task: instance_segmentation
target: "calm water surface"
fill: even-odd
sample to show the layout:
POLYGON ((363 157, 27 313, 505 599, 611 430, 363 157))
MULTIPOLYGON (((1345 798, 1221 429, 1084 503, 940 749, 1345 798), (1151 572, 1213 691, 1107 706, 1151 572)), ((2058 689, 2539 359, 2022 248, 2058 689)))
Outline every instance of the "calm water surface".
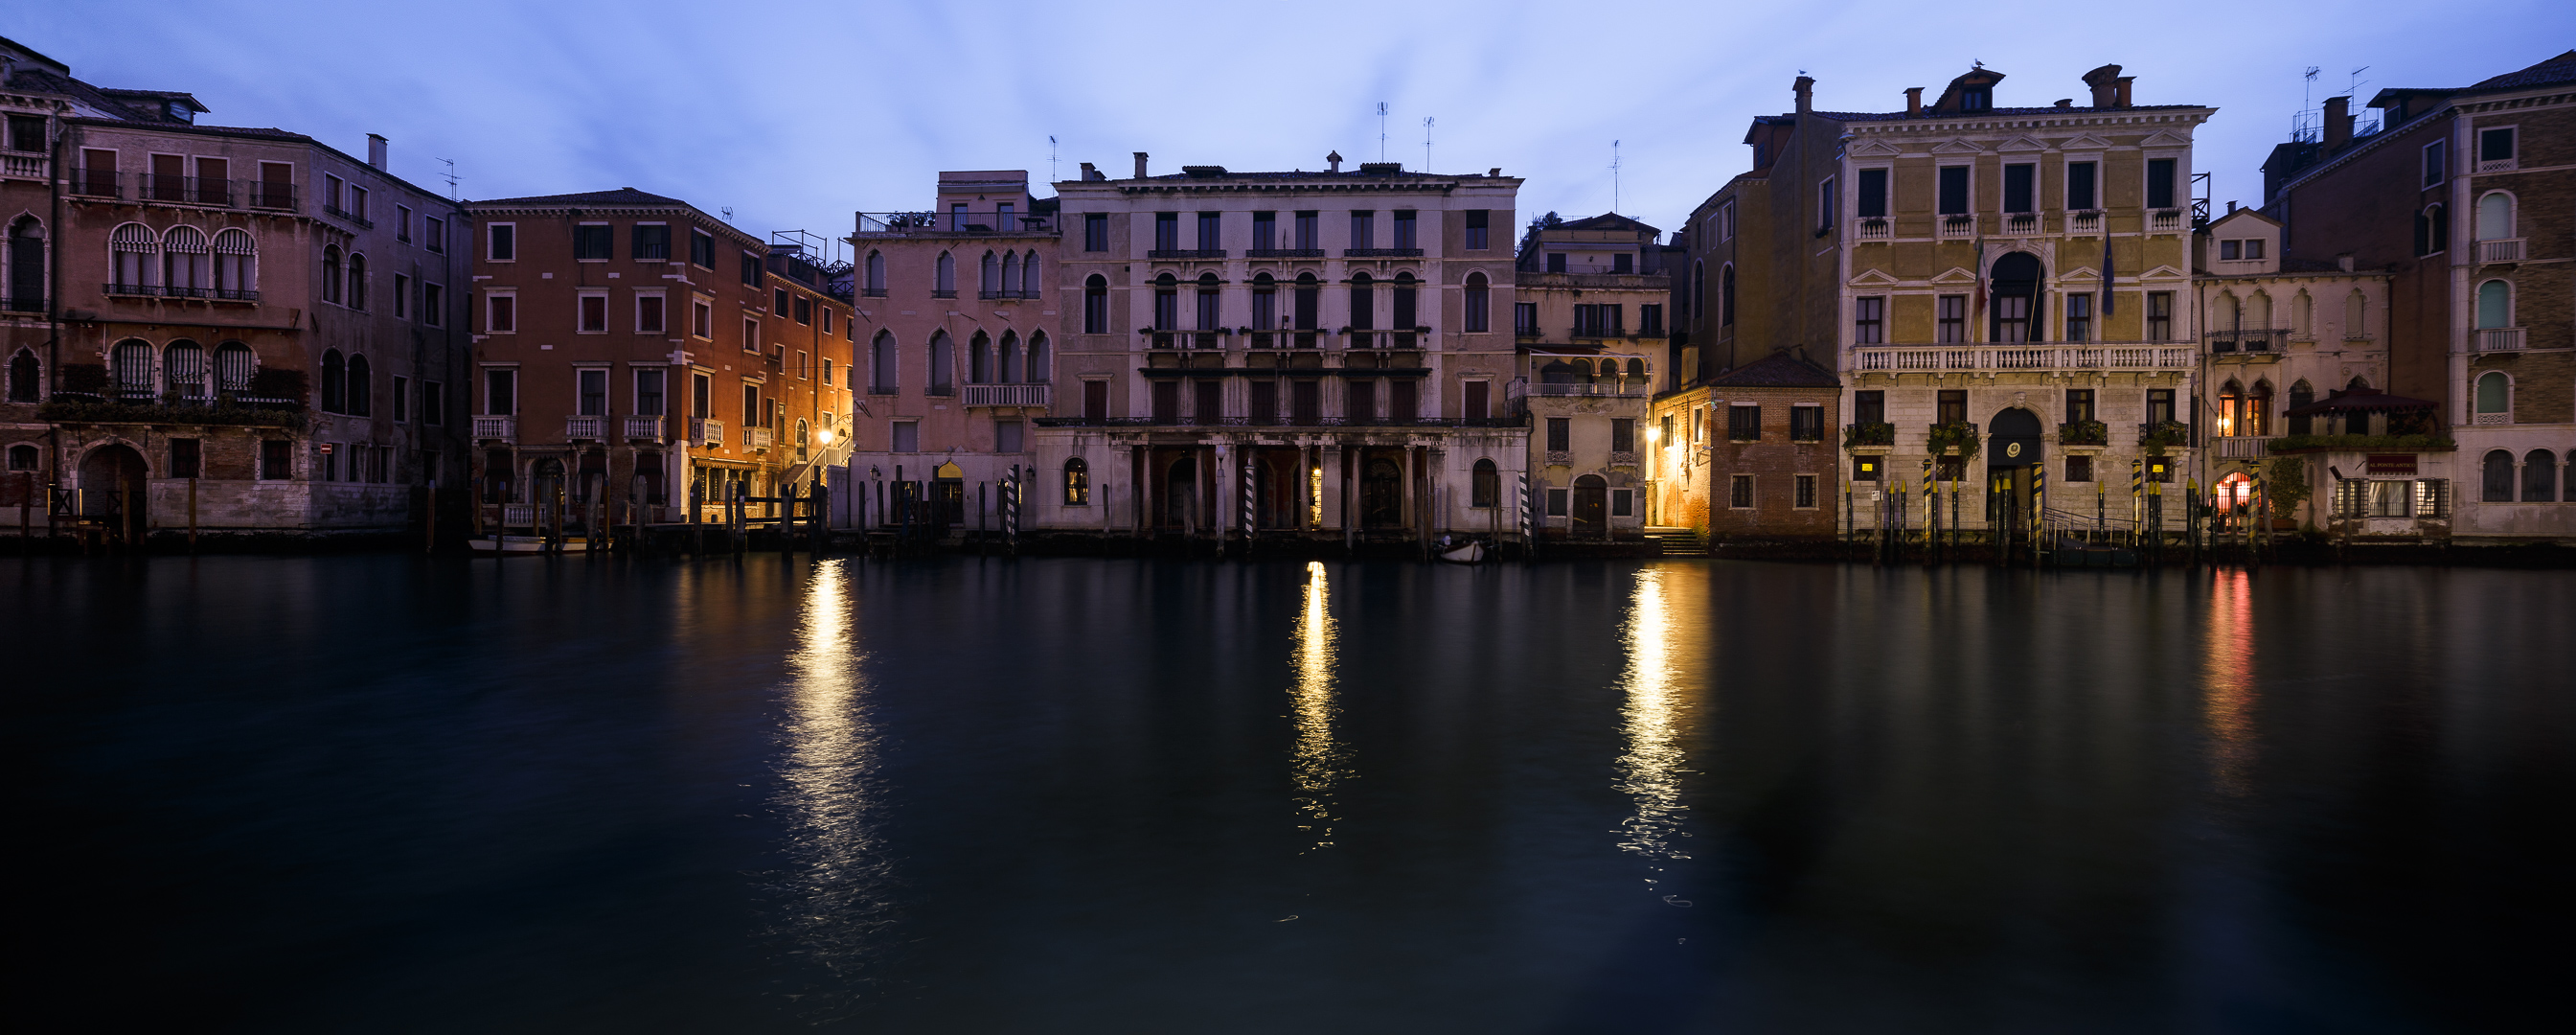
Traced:
POLYGON ((227 1030, 1501 1031, 2417 1031, 2518 1029, 2564 994, 2576 788, 2575 582, 2563 573, 2410 569, 2051 575, 1697 562, 1489 567, 1097 561, 434 562, 364 558, 0 562, 12 830, 9 1013, 98 1028, 150 1017, 227 1030))

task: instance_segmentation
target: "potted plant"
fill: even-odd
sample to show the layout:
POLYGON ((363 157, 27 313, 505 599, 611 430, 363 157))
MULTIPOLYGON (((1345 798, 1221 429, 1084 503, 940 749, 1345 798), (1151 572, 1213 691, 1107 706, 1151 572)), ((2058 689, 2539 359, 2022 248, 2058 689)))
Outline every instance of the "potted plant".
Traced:
POLYGON ((1846 450, 1864 446, 1892 446, 1894 442, 1894 425, 1886 422, 1848 424, 1845 430, 1843 445, 1846 450))
POLYGON ((2106 423, 2096 420, 2081 420, 2061 424, 2060 441, 2062 445, 2105 446, 2108 440, 2108 428, 2106 423))
POLYGON ((2268 471, 2265 487, 2275 518, 2275 527, 2297 527, 2294 516, 2298 508, 2310 498, 2312 491, 2307 475, 2306 461, 2303 456, 2275 457, 2268 471))
POLYGON ((1973 423, 1955 421, 1931 425, 1927 436, 1930 450, 1937 455, 1955 455, 1963 461, 1973 459, 1978 453, 1980 446, 1979 431, 1973 423))
POLYGON ((2181 422, 2168 420, 2154 425, 2145 430, 2140 443, 2147 457, 2164 457, 2171 448, 2188 444, 2190 434, 2189 427, 2181 422))

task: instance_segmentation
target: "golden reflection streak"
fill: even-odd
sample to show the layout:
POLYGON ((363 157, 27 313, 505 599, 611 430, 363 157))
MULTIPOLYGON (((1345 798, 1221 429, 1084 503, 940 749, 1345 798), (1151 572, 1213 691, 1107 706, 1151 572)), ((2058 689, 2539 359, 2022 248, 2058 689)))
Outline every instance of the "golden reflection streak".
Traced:
POLYGON ((2248 793, 2247 773, 2256 752, 2253 713, 2257 693, 2254 687, 2255 643, 2251 578, 2248 572, 2220 570, 2214 573, 2202 662, 2203 716, 2211 742, 2210 763, 2214 785, 2231 796, 2248 793))
POLYGON ((806 586, 797 651, 788 660, 791 673, 783 783, 777 802, 787 826, 789 866, 781 873, 785 904, 774 931, 797 942, 794 951, 843 978, 855 975, 867 960, 870 934, 890 921, 883 888, 887 869, 871 826, 872 778, 878 759, 878 733, 866 719, 853 632, 850 577, 844 560, 818 563, 806 586))
MULTIPOLYGON (((1664 872, 1663 861, 1690 858, 1671 844, 1682 826, 1682 777, 1686 760, 1678 732, 1678 719, 1688 706, 1678 698, 1670 638, 1674 634, 1662 570, 1639 571, 1624 634, 1629 661, 1621 682, 1627 698, 1622 710, 1627 750, 1618 760, 1619 790, 1635 799, 1636 813, 1621 823, 1619 848, 1647 858, 1656 874, 1664 872)), ((1650 887, 1660 883, 1657 878, 1647 878, 1650 887)))
POLYGON ((1345 750, 1335 741, 1332 724, 1337 715, 1335 668, 1337 656, 1337 627, 1329 608, 1328 582, 1322 561, 1309 561, 1303 603, 1293 633, 1297 681, 1290 693, 1297 733, 1292 762, 1292 778, 1298 793, 1295 803, 1308 821, 1300 827, 1315 836, 1314 849, 1332 846, 1331 790, 1346 773, 1345 750))

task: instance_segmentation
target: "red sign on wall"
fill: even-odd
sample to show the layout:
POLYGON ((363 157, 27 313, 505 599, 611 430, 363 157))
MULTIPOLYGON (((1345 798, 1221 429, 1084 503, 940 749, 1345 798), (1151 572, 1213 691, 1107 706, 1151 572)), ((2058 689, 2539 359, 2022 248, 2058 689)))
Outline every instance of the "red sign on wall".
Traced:
POLYGON ((2417 454, 2372 454, 2366 456, 2365 473, 2371 475, 2413 475, 2417 473, 2417 454))

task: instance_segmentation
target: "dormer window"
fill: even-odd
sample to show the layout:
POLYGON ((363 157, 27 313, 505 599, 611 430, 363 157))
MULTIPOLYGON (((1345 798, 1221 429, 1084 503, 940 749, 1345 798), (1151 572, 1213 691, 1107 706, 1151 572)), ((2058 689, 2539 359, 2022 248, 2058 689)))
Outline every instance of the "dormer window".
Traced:
POLYGON ((194 124, 194 111, 186 102, 177 100, 170 100, 165 102, 165 109, 168 117, 178 122, 194 124))
POLYGON ((1973 86, 1962 89, 1960 108, 1963 112, 1972 112, 1988 110, 1992 107, 1991 86, 1973 86))

